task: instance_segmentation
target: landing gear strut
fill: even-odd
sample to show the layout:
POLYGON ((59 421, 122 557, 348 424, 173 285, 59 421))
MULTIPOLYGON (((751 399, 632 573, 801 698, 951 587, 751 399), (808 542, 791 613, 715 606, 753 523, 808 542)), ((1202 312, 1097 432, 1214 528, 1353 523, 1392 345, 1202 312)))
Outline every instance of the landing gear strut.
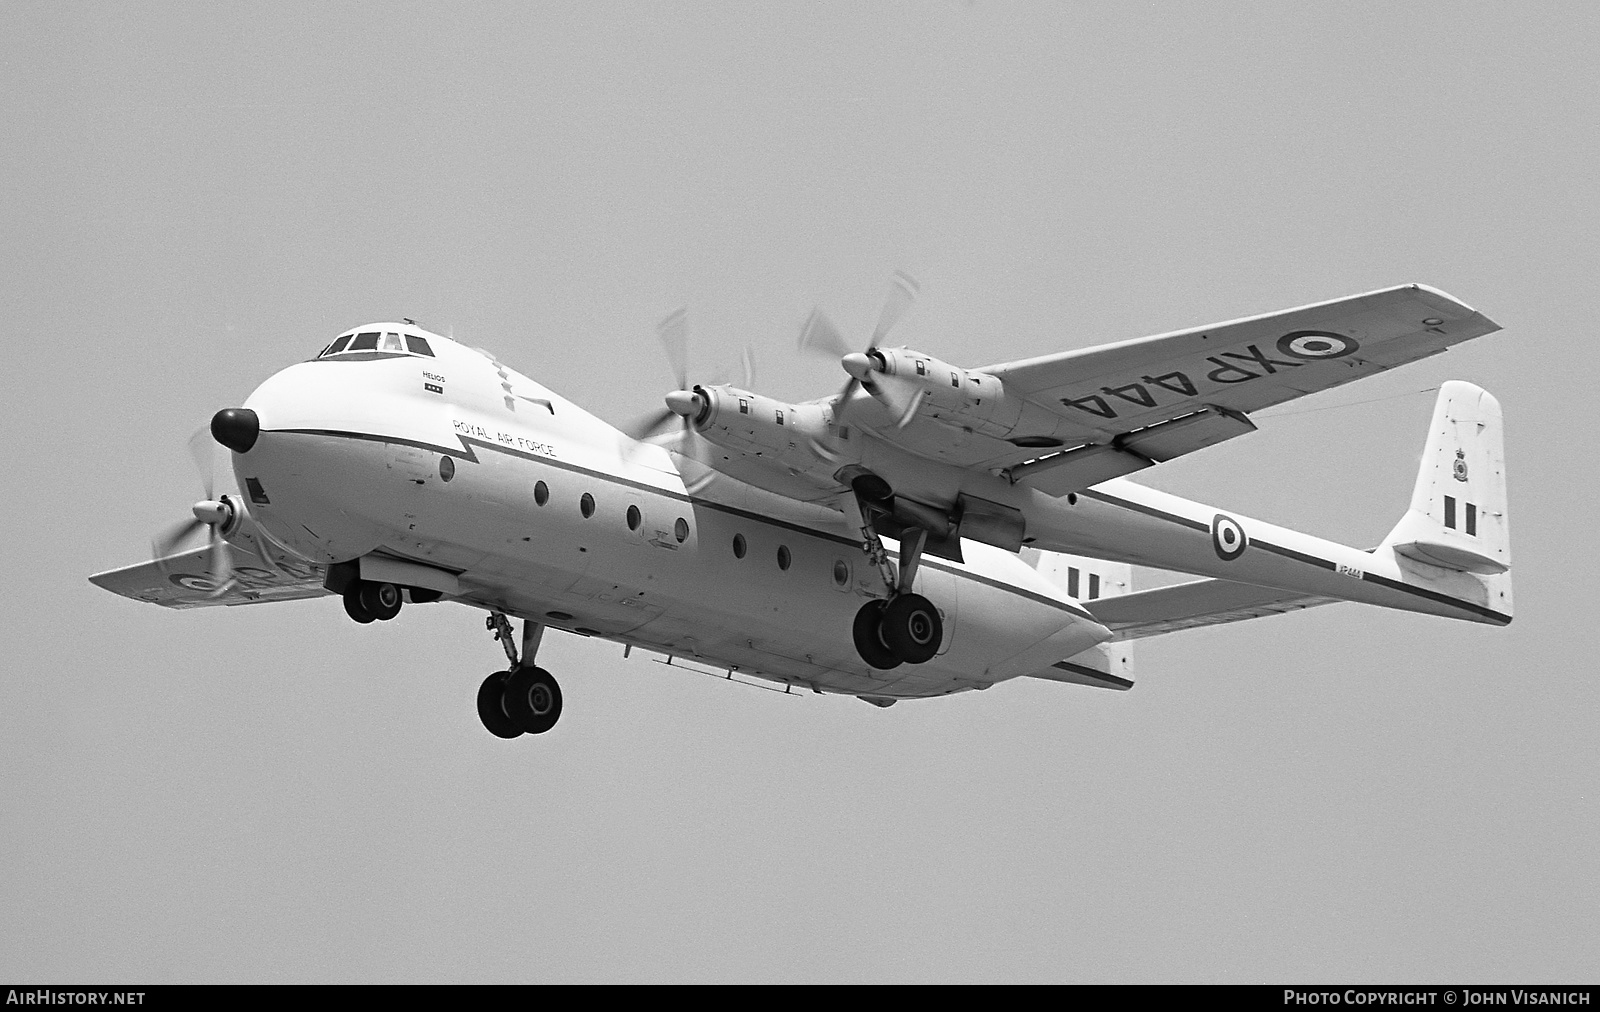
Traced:
POLYGON ((487 618, 486 625, 503 647, 510 664, 510 669, 491 673, 481 685, 476 698, 480 719, 490 733, 506 740, 526 733, 537 734, 550 730, 558 720, 562 709, 562 697, 558 683, 548 672, 532 663, 542 637, 544 625, 525 619, 520 660, 509 619, 504 613, 496 611, 487 618))
POLYGON ((859 609, 853 624, 853 639, 860 656, 874 669, 889 670, 903 662, 917 664, 926 662, 937 654, 943 638, 942 620, 936 607, 926 597, 910 592, 929 533, 924 528, 907 528, 902 540, 901 563, 897 574, 873 525, 872 506, 858 497, 862 520, 863 552, 879 570, 889 594, 888 600, 872 600, 859 609))

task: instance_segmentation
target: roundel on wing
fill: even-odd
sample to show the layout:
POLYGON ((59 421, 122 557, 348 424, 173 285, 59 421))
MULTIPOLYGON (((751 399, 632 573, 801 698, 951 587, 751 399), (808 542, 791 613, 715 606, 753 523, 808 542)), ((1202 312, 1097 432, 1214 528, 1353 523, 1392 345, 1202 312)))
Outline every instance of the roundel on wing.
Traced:
POLYGON ((1211 539, 1217 555, 1224 561, 1231 561, 1238 558, 1245 550, 1248 545, 1248 538, 1239 522, 1225 514, 1217 513, 1214 518, 1211 527, 1211 539))
POLYGON ((1352 338, 1329 332, 1307 330, 1288 333, 1279 338, 1275 344, 1281 353, 1303 361, 1313 361, 1338 358, 1348 355, 1359 349, 1359 344, 1352 338))

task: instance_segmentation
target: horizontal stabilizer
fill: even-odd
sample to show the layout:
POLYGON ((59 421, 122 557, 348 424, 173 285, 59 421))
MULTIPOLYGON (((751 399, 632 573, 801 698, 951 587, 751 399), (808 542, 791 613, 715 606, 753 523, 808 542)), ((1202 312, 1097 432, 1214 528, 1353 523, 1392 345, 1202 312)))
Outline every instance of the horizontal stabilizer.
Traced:
POLYGON ((1215 579, 1207 579, 1084 603, 1097 620, 1114 632, 1114 643, 1204 626, 1228 623, 1293 611, 1334 602, 1333 598, 1319 597, 1215 579))
POLYGON ((1030 673, 1028 677, 1126 691, 1134 685, 1131 679, 1115 672, 1132 666, 1125 644, 1103 643, 1043 670, 1030 673))

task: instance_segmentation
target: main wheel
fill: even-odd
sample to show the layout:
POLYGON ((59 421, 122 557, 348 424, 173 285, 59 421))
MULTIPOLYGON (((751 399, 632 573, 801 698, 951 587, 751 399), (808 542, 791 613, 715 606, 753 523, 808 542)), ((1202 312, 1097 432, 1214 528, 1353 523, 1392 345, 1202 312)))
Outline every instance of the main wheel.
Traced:
POLYGON ((888 602, 881 600, 868 601, 858 612, 853 623, 853 638, 859 654, 871 667, 881 670, 888 670, 899 666, 901 660, 884 640, 882 633, 882 618, 888 602))
POLYGON ((358 594, 361 604, 372 617, 378 620, 387 621, 397 616, 401 608, 402 600, 400 590, 394 584, 362 581, 359 585, 358 594))
POLYGON ((553 727, 559 718, 562 707, 561 691, 554 678, 545 670, 535 667, 520 667, 511 672, 504 689, 504 710, 508 717, 525 732, 533 734, 543 733, 553 727))
POLYGON ((522 728, 507 715, 504 705, 504 692, 506 683, 511 673, 507 671, 497 671, 487 677, 478 691, 477 700, 478 713, 481 721, 490 733, 500 738, 509 739, 517 737, 524 733, 522 728))
POLYGON ((359 623, 366 624, 373 622, 375 617, 362 602, 359 591, 359 585, 354 585, 343 594, 344 607, 350 618, 359 623))
POLYGON ((915 664, 923 663, 935 656, 942 642, 942 621, 936 607, 925 597, 915 594, 902 594, 891 601, 885 609, 881 625, 882 640, 902 660, 915 664))

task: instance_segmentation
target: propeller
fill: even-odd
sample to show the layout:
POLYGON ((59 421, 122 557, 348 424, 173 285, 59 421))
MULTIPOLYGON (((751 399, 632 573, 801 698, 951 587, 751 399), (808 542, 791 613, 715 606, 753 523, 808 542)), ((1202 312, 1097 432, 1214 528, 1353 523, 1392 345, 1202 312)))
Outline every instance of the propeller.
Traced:
POLYGON ((234 585, 231 545, 222 537, 222 530, 236 516, 236 507, 225 497, 218 499, 214 493, 215 479, 212 435, 208 427, 202 427, 189 440, 189 451, 201 479, 204 498, 191 506, 192 518, 170 526, 152 540, 152 556, 158 564, 175 551, 178 545, 201 529, 208 529, 212 560, 209 575, 215 585, 211 597, 220 596, 234 585))
POLYGON ((667 406, 624 427, 623 431, 636 440, 644 440, 666 431, 675 416, 681 418, 683 428, 687 429, 695 397, 689 388, 687 353, 687 311, 685 306, 668 315, 657 326, 657 336, 666 352, 673 371, 675 387, 667 396, 667 406))
MULTIPOLYGON (((673 370, 676 387, 665 396, 665 408, 637 420, 621 430, 635 440, 646 440, 669 430, 675 417, 679 422, 675 450, 704 467, 704 472, 685 486, 689 494, 698 494, 714 481, 718 472, 707 457, 702 442, 693 429, 692 418, 702 410, 703 398, 689 385, 688 372, 687 309, 680 308, 663 319, 657 326, 657 334, 673 370)), ((746 348, 742 359, 745 384, 749 386, 754 382, 754 358, 750 349, 746 348)))
POLYGON ((865 351, 853 351, 837 328, 819 308, 813 309, 802 328, 798 342, 799 350, 836 357, 850 377, 836 399, 835 421, 842 421, 857 387, 863 387, 882 400, 895 416, 897 427, 904 428, 912 420, 921 401, 920 392, 901 389, 895 385, 871 378, 874 371, 882 373, 883 361, 875 352, 884 339, 912 305, 919 291, 919 284, 902 270, 894 274, 876 326, 865 351))

